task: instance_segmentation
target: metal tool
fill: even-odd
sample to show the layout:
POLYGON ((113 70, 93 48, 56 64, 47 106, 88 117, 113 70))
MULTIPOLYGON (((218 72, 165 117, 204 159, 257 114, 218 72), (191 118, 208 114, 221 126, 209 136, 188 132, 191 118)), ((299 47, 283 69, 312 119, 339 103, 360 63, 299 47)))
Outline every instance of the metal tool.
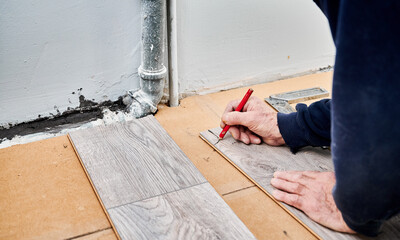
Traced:
POLYGON ((329 92, 321 87, 310 88, 282 93, 272 95, 264 100, 272 107, 279 112, 284 113, 290 113, 296 111, 289 104, 313 99, 325 97, 329 96, 329 92))

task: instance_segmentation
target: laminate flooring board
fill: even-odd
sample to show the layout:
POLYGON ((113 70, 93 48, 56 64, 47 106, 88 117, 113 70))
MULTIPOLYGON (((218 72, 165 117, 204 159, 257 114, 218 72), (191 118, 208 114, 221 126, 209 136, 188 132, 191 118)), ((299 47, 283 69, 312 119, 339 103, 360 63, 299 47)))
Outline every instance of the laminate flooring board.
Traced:
MULTIPOLYGON (((221 128, 216 128, 202 132, 201 137, 224 156, 235 166, 252 180, 256 184, 263 189, 268 194, 272 193, 273 189, 270 182, 275 171, 296 170, 303 171, 307 170, 322 171, 333 171, 333 165, 330 151, 319 148, 308 147, 295 154, 291 153, 288 147, 273 147, 265 144, 255 145, 247 145, 237 141, 228 133, 223 140, 217 142, 219 133, 221 132, 221 128)), ((281 205, 323 239, 362 239, 365 237, 358 235, 353 235, 335 232, 316 223, 310 219, 301 211, 285 204, 281 205)), ((379 239, 396 239, 400 238, 400 224, 399 217, 394 217, 383 226, 379 239)))
POLYGON ((90 177, 106 209, 152 197, 192 186, 206 181, 201 174, 159 124, 152 115, 129 122, 115 124, 77 131, 69 134, 90 177))
POLYGON ((123 239, 225 239, 255 239, 252 234, 214 190, 209 183, 204 183, 196 186, 129 204, 110 209, 109 213, 115 224, 118 231, 123 239))
POLYGON ((216 192, 160 125, 152 115, 144 118, 125 123, 121 123, 73 132, 70 137, 105 209, 119 235, 123 239, 205 239, 256 239, 216 192))

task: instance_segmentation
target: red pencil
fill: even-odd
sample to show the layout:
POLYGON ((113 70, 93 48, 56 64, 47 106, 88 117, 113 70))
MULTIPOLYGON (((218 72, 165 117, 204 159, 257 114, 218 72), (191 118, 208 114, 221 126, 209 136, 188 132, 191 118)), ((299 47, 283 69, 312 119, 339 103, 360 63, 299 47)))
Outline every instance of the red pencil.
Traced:
MULTIPOLYGON (((247 92, 243 98, 240 103, 235 110, 236 111, 240 112, 243 108, 244 106, 247 102, 249 98, 253 92, 253 89, 250 88, 247 92)), ((223 139, 225 135, 228 131, 230 127, 230 125, 226 125, 219 135, 219 139, 223 139)))

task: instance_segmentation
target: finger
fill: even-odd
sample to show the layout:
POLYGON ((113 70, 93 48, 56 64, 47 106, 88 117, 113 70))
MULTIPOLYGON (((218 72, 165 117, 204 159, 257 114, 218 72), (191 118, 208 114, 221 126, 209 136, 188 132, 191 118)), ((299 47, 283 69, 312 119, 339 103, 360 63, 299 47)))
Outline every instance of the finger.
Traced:
POLYGON ((239 112, 233 111, 235 112, 230 112, 225 114, 222 116, 222 120, 225 124, 232 125, 240 125, 248 127, 252 124, 255 119, 255 117, 253 113, 251 112, 239 112))
POLYGON ((242 111, 245 112, 246 112, 249 107, 249 106, 254 105, 258 102, 257 101, 261 100, 260 99, 254 96, 251 96, 248 100, 243 107, 242 111))
POLYGON ((274 198, 287 204, 302 210, 303 204, 303 199, 300 195, 287 193, 279 190, 274 190, 272 195, 273 195, 274 198))
POLYGON ((223 115, 225 115, 227 113, 235 111, 236 107, 239 105, 240 101, 239 99, 235 100, 234 100, 228 103, 224 111, 223 115))
POLYGON ((234 100, 230 102, 229 102, 226 107, 223 113, 221 118, 220 127, 223 128, 226 126, 226 123, 222 120, 225 114, 227 114, 227 113, 235 111, 236 107, 239 105, 240 101, 241 100, 234 100))
POLYGON ((246 144, 249 144, 250 143, 250 139, 246 132, 244 127, 243 126, 239 126, 240 135, 239 139, 241 139, 239 140, 246 144))
POLYGON ((221 119, 220 126, 222 130, 226 125, 221 119))
POLYGON ((295 193, 293 194, 303 195, 305 188, 305 186, 299 183, 297 183, 291 182, 276 178, 272 178, 274 179, 271 179, 271 185, 276 188, 280 190, 282 190, 289 193, 295 193))
POLYGON ((278 178, 284 180, 292 182, 296 182, 302 184, 302 185, 306 185, 310 183, 310 181, 314 180, 315 179, 303 174, 305 172, 301 171, 288 171, 282 172, 278 171, 273 174, 274 178, 278 178))
POLYGON ((322 173, 318 171, 305 171, 301 173, 305 176, 307 176, 311 178, 318 178, 318 174, 319 175, 322 173))
POLYGON ((240 134, 238 126, 231 126, 229 130, 230 133, 234 139, 239 140, 240 134))
POLYGON ((251 131, 248 129, 246 129, 246 133, 249 137, 250 141, 250 143, 255 144, 259 144, 261 143, 261 139, 251 131))

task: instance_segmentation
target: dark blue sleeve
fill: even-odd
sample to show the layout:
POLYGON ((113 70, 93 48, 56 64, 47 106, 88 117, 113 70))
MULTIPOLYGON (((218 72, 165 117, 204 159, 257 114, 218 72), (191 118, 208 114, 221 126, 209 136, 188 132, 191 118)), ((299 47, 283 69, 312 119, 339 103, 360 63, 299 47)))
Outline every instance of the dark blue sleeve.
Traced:
POLYGON ((400 1, 396 0, 374 1, 352 0, 341 0, 338 18, 336 38, 336 57, 332 96, 332 154, 336 177, 336 184, 333 194, 337 206, 343 216, 344 220, 351 229, 368 236, 375 236, 379 233, 382 223, 400 211, 400 81, 398 72, 400 68, 400 12, 400 1))
POLYGON ((378 235, 383 222, 400 212, 400 103, 400 83, 398 73, 400 66, 400 29, 397 25, 400 21, 400 1, 396 0, 375 1, 349 0, 334 1, 330 0, 314 0, 328 18, 333 38, 336 45, 336 55, 332 97, 332 153, 335 170, 336 182, 333 193, 336 205, 341 212, 344 220, 351 229, 368 236, 374 236, 378 235))
POLYGON ((304 146, 330 146, 331 139, 330 134, 330 110, 331 102, 328 98, 311 104, 308 108, 305 104, 297 104, 296 108, 297 112, 288 114, 278 113, 278 125, 280 132, 286 143, 294 153, 304 146))

